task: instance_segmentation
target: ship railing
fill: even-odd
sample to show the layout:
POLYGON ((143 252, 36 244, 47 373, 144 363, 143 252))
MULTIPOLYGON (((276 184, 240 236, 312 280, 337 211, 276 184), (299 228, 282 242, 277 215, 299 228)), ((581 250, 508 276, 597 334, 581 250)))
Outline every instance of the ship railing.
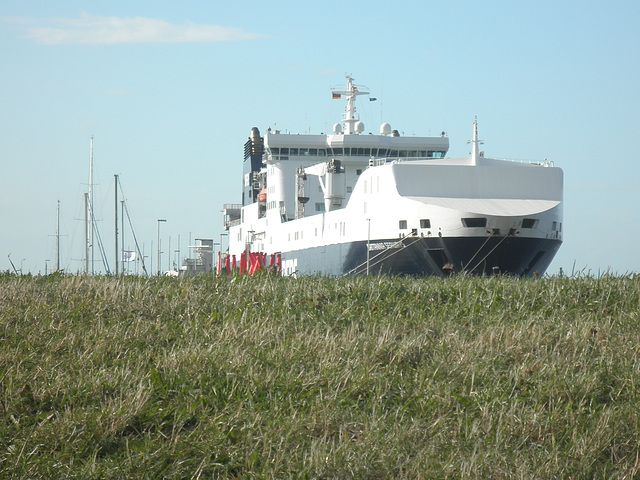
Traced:
POLYGON ((227 230, 231 227, 236 226, 241 224, 241 220, 239 218, 238 220, 234 220, 228 221, 225 222, 224 225, 225 230, 227 230))
POLYGON ((546 159, 544 161, 536 160, 525 159, 505 158, 499 158, 491 157, 492 159, 510 162, 517 163, 526 164, 536 166, 550 167, 554 167, 554 162, 546 159))
POLYGON ((224 204, 222 212, 223 212, 223 226, 226 231, 232 226, 239 225, 241 221, 241 214, 242 204, 224 204))
MULTIPOLYGON (((387 164, 411 162, 421 160, 441 160, 441 157, 385 157, 377 158, 371 157, 369 161, 369 166, 378 166, 387 164)), ((535 166, 550 167, 554 167, 554 162, 546 159, 544 161, 508 158, 498 158, 492 157, 492 159, 516 163, 526 164, 535 166)))
POLYGON ((409 162, 425 160, 436 160, 442 158, 436 157, 380 157, 376 158, 372 156, 369 161, 369 166, 378 166, 388 164, 409 162))
POLYGON ((226 211, 240 211, 242 207, 242 204, 224 204, 222 208, 226 211))

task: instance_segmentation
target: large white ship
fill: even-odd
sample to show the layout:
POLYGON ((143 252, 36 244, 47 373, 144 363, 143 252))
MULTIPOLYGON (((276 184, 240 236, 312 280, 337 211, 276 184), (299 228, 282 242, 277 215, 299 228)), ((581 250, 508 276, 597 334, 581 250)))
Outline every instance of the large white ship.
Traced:
POLYGON ((480 275, 503 274, 530 276, 543 274, 562 243, 563 171, 549 162, 527 163, 487 158, 479 149, 476 121, 473 125, 470 157, 448 158, 449 139, 444 133, 437 137, 403 137, 387 123, 381 125, 379 135, 366 134, 356 112, 356 97, 369 95, 368 88, 356 85, 348 75, 346 86, 332 89, 334 99, 345 99, 347 104, 341 122, 334 125, 332 134, 289 134, 269 129, 262 135, 255 126, 245 146, 242 204, 224 204, 224 228, 228 230, 229 254, 239 259, 244 251, 281 257, 281 270, 284 275, 402 274, 443 276, 463 272, 480 275))

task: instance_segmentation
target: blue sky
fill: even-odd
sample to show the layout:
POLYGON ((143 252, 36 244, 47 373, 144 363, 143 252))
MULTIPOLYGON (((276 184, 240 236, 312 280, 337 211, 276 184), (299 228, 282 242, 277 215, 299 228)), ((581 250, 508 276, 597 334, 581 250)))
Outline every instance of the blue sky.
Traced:
POLYGON ((90 138, 94 135, 95 207, 100 232, 113 270, 113 175, 119 174, 138 239, 148 256, 157 235, 157 218, 167 219, 160 229, 163 246, 186 253, 189 238, 220 238, 222 204, 240 202, 243 145, 254 125, 265 131, 269 126, 294 133, 321 133, 338 121, 345 105, 330 98, 330 86, 343 83, 347 72, 380 100, 358 105, 367 131, 377 132, 382 120, 406 135, 436 135, 445 130, 450 138, 450 156, 468 156, 472 122, 477 115, 487 157, 553 161, 565 173, 564 243, 548 271, 639 272, 640 205, 640 3, 636 1, 599 2, 503 1, 290 2, 152 1, 0 1, 0 270, 10 270, 9 254, 17 268, 36 273, 52 267, 55 257, 56 201, 61 201, 61 264, 72 273, 83 267, 83 194, 87 190, 90 138))

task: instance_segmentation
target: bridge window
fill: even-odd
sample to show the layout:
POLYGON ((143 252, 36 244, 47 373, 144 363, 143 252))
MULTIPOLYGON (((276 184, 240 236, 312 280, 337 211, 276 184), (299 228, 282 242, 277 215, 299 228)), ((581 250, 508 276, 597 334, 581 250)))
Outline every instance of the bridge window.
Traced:
POLYGON ((420 219, 420 228, 431 228, 431 226, 430 219, 420 219))
POLYGON ((399 229, 407 229, 407 220, 399 220, 399 229))

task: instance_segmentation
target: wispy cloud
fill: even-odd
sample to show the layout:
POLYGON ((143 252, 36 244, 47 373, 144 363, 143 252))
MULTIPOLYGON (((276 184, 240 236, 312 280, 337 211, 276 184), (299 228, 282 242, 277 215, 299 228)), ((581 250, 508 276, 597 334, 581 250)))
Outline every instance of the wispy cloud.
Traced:
POLYGON ((111 45, 133 43, 183 43, 228 42, 264 38, 266 36, 230 27, 190 23, 180 24, 173 24, 163 20, 143 17, 134 17, 126 18, 97 16, 85 14, 78 18, 34 19, 24 18, 1 18, 6 23, 11 23, 23 29, 26 33, 26 37, 44 45, 111 45))

